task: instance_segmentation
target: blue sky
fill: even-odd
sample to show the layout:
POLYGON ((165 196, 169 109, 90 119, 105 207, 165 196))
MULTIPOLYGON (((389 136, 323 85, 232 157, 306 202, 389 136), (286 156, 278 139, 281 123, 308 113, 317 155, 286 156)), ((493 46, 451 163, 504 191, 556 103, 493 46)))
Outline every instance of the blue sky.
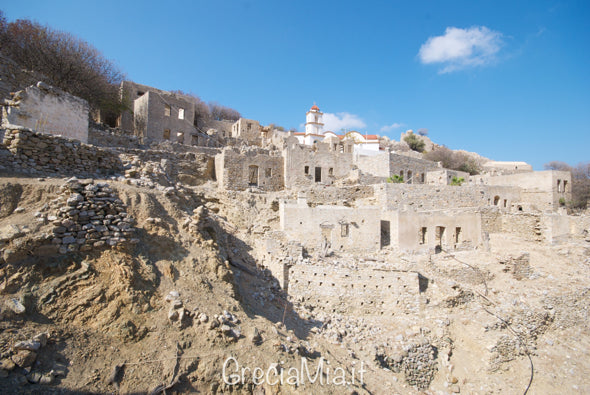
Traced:
POLYGON ((237 109, 244 117, 300 129, 307 111, 314 102, 325 112, 331 130, 354 129, 365 133, 386 135, 397 140, 404 130, 427 128, 433 141, 453 148, 474 151, 496 160, 525 160, 539 170, 548 161, 559 160, 574 164, 590 158, 590 1, 315 1, 49 1, 0 1, 0 6, 8 20, 28 18, 71 33, 93 44, 124 71, 130 80, 168 90, 180 89, 237 109))

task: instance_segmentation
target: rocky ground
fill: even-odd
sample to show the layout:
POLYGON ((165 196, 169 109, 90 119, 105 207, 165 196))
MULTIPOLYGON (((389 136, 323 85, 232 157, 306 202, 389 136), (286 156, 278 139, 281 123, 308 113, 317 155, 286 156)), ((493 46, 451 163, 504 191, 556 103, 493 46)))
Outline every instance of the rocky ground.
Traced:
POLYGON ((554 247, 504 234, 491 234, 490 250, 409 256, 385 249, 370 256, 338 255, 321 258, 351 265, 362 263, 418 272, 428 281, 419 297, 419 313, 391 316, 359 316, 347 311, 331 314, 302 305, 284 294, 271 274, 258 263, 254 246, 261 234, 278 229, 277 199, 288 193, 219 192, 214 185, 162 187, 123 179, 83 181, 53 178, 13 178, 6 176, 0 179, 0 241, 4 253, 0 268, 0 390, 4 393, 222 393, 455 393, 585 393, 590 392, 590 352, 589 307, 590 242, 581 238, 554 247), (290 368, 300 369, 305 360, 312 375, 321 364, 324 383, 288 383, 290 368), (283 372, 284 384, 253 385, 253 368, 259 367, 275 381, 274 372, 283 372), (236 373, 236 365, 247 368, 234 386, 223 382, 224 363, 227 375, 236 373), (93 210, 106 197, 112 205, 93 210), (81 212, 94 211, 93 215, 81 220, 81 212), (47 245, 55 245, 56 254, 49 254, 47 245))

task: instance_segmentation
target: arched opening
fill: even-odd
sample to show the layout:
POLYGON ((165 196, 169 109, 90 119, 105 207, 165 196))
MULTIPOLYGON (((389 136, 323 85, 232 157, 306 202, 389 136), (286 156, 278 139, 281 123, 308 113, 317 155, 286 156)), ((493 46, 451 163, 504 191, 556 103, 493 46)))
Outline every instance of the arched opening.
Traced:
POLYGON ((498 206, 497 205, 499 204, 500 198, 497 194, 494 198, 494 205, 498 206))

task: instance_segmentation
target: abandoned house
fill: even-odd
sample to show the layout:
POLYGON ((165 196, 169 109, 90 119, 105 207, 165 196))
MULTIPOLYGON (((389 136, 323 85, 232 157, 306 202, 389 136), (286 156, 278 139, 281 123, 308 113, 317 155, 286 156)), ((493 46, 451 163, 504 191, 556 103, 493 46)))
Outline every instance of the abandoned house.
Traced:
POLYGON ((88 130, 89 108, 87 101, 39 81, 38 83, 18 92, 14 93, 11 100, 7 100, 2 109, 2 127, 7 129, 15 126, 27 128, 43 133, 58 135, 88 143, 88 130))

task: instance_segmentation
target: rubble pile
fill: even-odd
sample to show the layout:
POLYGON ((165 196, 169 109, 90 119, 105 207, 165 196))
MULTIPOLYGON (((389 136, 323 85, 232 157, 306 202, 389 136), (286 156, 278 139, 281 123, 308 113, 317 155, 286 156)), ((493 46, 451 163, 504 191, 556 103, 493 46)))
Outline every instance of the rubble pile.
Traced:
POLYGON ((382 350, 378 350, 375 355, 375 359, 384 367, 387 367, 396 373, 403 372, 406 380, 409 384, 420 389, 427 389, 432 381, 438 369, 438 365, 436 360, 437 354, 437 349, 425 338, 417 342, 406 344, 397 349, 391 351, 387 353, 382 350))
POLYGON ((89 251, 97 248, 112 247, 128 243, 135 244, 139 241, 135 236, 134 219, 127 214, 125 205, 115 194, 107 183, 94 183, 93 179, 79 180, 74 177, 68 180, 62 188, 62 195, 54 202, 61 203, 56 216, 48 216, 47 218, 53 226, 53 237, 51 243, 59 253, 64 254, 68 252, 83 251, 89 251))

